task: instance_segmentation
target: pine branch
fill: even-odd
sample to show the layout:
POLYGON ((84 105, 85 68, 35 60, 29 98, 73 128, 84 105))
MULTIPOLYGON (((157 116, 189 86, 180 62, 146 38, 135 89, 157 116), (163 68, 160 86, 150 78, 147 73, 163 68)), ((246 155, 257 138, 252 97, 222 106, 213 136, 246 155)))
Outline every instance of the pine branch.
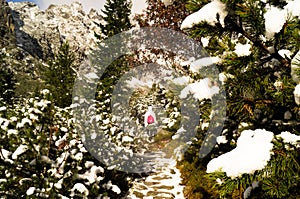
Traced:
POLYGON ((262 41, 258 38, 255 38, 251 36, 248 32, 244 30, 242 26, 242 21, 240 17, 239 19, 239 24, 231 20, 230 22, 234 27, 237 32, 238 33, 242 34, 245 37, 250 40, 253 44, 261 49, 265 52, 271 55, 271 57, 277 59, 284 67, 288 67, 290 68, 291 66, 289 61, 281 56, 277 51, 273 53, 271 53, 267 46, 261 42, 262 41))

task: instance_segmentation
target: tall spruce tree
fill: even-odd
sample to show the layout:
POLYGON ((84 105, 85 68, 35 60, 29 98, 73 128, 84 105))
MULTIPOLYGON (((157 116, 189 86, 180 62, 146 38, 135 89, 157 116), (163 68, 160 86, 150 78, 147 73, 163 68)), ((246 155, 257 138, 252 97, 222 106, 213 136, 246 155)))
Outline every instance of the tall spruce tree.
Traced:
POLYGON ((130 18, 129 17, 131 13, 131 2, 127 0, 107 0, 103 10, 100 10, 104 13, 103 19, 105 23, 99 25, 101 29, 101 33, 104 35, 98 35, 98 39, 104 36, 104 38, 110 37, 114 35, 130 29, 132 27, 130 22, 130 18))
MULTIPOLYGON (((98 25, 101 29, 101 33, 94 33, 99 40, 99 42, 103 41, 103 40, 128 30, 132 27, 129 17, 131 13, 131 1, 127 0, 107 0, 102 11, 104 15, 103 17, 104 23, 98 25)), ((98 92, 97 99, 102 102, 109 98, 117 81, 129 68, 128 60, 125 56, 121 56, 108 66, 100 78, 100 82, 98 86, 98 92)), ((104 51, 109 54, 109 52, 114 53, 114 47, 119 48, 117 47, 121 45, 118 43, 114 44, 113 41, 109 42, 112 47, 102 46, 100 44, 99 48, 95 51, 97 54, 97 50, 102 53, 104 51)), ((106 107, 111 107, 108 103, 106 107)))

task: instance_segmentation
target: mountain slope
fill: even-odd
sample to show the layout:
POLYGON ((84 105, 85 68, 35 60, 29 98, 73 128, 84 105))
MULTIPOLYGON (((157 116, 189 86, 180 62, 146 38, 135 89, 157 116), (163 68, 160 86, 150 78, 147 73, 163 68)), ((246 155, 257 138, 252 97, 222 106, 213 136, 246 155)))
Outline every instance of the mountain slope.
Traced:
POLYGON ((91 10, 88 14, 85 13, 81 4, 76 2, 69 5, 52 5, 44 11, 39 9, 35 4, 27 2, 11 3, 10 1, 9 6, 11 7, 13 19, 15 23, 15 29, 17 45, 27 51, 32 55, 41 59, 45 59, 52 56, 57 50, 62 42, 68 41, 78 56, 85 56, 91 48, 95 46, 96 42, 96 38, 94 36, 94 31, 98 32, 99 28, 94 22, 98 23, 101 21, 101 17, 95 10, 91 10))

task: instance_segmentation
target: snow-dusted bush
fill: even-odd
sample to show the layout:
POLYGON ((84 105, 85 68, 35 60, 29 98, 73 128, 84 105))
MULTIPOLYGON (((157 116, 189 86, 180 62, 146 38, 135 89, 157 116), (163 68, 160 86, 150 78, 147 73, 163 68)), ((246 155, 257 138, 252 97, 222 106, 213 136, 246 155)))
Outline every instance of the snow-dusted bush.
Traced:
POLYGON ((72 115, 72 110, 70 107, 60 108, 53 105, 51 93, 46 89, 41 92, 40 96, 26 99, 14 104, 13 106, 2 106, 0 110, 0 137, 1 141, 0 148, 0 195, 9 198, 13 197, 62 198, 67 197, 94 198, 102 196, 109 195, 116 198, 127 191, 128 187, 128 183, 124 174, 116 172, 112 170, 108 170, 96 159, 90 155, 82 143, 80 134, 75 127, 75 119, 72 115))

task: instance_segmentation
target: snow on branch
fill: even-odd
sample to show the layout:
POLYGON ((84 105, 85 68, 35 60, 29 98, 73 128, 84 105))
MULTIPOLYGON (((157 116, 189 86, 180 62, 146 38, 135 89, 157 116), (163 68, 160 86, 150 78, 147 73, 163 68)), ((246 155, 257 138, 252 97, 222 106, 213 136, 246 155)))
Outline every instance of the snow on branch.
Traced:
POLYGON ((234 178, 238 177, 245 173, 249 174, 253 173, 257 170, 263 169, 267 164, 271 157, 273 146, 272 142, 274 134, 272 132, 261 129, 255 130, 247 130, 243 131, 237 141, 237 147, 231 151, 211 160, 207 166, 207 173, 213 173, 211 172, 221 171, 225 172, 228 177, 234 178))
POLYGON ((280 31, 288 19, 292 17, 296 17, 300 18, 300 5, 299 0, 295 0, 293 1, 289 1, 287 5, 282 9, 272 6, 269 7, 264 15, 265 20, 266 38, 268 39, 272 39, 276 33, 280 32, 280 31))
POLYGON ((192 28, 193 26, 198 24, 202 22, 206 22, 210 25, 214 26, 216 23, 220 22, 223 27, 224 27, 224 20, 228 13, 226 10, 226 5, 221 2, 218 0, 213 0, 213 1, 207 4, 201 8, 201 9, 185 18, 181 25, 181 29, 192 28), (219 17, 219 22, 218 19, 218 15, 219 17))

